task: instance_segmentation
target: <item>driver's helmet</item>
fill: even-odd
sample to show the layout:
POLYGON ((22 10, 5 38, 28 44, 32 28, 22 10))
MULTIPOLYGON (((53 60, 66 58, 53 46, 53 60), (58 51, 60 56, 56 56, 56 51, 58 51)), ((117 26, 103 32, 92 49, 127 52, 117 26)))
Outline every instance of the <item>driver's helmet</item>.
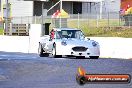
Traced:
POLYGON ((73 33, 70 31, 68 31, 68 37, 71 37, 69 38, 73 37, 73 33))

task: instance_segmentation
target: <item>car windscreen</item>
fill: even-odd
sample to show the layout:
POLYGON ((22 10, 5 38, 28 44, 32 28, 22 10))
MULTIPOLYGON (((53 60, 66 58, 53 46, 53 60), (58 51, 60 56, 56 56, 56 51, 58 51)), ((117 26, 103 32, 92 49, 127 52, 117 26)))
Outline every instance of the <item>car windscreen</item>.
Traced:
POLYGON ((82 31, 78 30, 60 30, 62 31, 57 31, 56 36, 57 39, 64 38, 76 38, 80 39, 84 38, 84 33, 83 35, 82 31))

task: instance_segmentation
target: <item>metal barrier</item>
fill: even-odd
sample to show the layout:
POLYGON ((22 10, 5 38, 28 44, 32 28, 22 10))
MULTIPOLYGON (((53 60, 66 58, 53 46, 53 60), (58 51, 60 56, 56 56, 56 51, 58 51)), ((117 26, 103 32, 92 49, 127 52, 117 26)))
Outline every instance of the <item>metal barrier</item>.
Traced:
MULTIPOLYGON (((86 25, 89 27, 112 27, 127 26, 131 26, 132 20, 126 20, 132 17, 130 16, 132 15, 127 15, 123 16, 116 12, 111 12, 107 13, 103 13, 101 17, 99 14, 69 14, 69 19, 68 17, 66 22, 68 23, 65 23, 65 21, 62 21, 63 26, 65 24, 67 24, 68 27, 80 27, 86 25)), ((42 22, 42 16, 29 16, 25 17, 13 17, 11 20, 12 23, 17 24, 41 24, 42 22)), ((54 21, 56 20, 60 20, 60 18, 55 18, 57 19, 52 18, 52 16, 45 16, 47 17, 43 17, 43 22, 46 23, 53 23, 51 24, 53 28, 54 26, 55 28, 55 24, 59 24, 60 21, 54 21)))
POLYGON ((42 20, 42 16, 34 16, 18 17, 12 17, 11 22, 9 23, 16 24, 42 24, 42 21, 44 25, 45 22, 46 23, 51 23, 50 28, 50 29, 54 27, 60 27, 61 24, 61 27, 79 28, 81 29, 92 28, 103 28, 107 29, 115 27, 117 28, 124 27, 131 27, 132 25, 132 15, 120 15, 120 13, 116 12, 109 12, 107 13, 103 13, 100 17, 100 14, 69 14, 69 18, 52 18, 52 16, 45 16, 43 17, 43 21, 42 20))

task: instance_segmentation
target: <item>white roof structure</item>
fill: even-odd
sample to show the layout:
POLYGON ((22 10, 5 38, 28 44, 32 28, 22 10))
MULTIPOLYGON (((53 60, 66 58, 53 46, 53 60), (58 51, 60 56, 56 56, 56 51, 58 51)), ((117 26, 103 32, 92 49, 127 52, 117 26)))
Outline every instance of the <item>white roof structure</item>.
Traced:
MULTIPOLYGON (((100 2, 105 0, 61 0, 63 1, 67 1, 80 2, 100 2)), ((48 0, 23 0, 26 1, 50 1, 48 0)))
POLYGON ((69 1, 82 2, 101 2, 105 0, 61 0, 64 1, 69 1))
MULTIPOLYGON (((62 2, 65 1, 80 2, 99 2, 100 4, 100 18, 102 18, 102 5, 104 4, 102 4, 104 0, 59 0, 58 2, 48 10, 49 12, 53 7, 54 9, 54 6, 55 6, 59 3, 61 3, 60 7, 60 11, 62 8, 62 2)), ((50 0, 23 0, 26 1, 45 1, 46 2, 50 0)))

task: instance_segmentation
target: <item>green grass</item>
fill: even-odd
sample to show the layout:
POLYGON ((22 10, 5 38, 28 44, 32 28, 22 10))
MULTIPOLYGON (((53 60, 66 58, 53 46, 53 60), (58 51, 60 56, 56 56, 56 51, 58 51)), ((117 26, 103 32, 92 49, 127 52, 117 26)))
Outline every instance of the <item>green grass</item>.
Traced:
POLYGON ((119 26, 123 26, 124 24, 123 20, 121 23, 118 19, 109 19, 111 20, 103 19, 99 20, 91 19, 80 19, 79 21, 76 19, 68 19, 68 27, 74 28, 77 27, 78 24, 81 26, 79 27, 85 27, 83 26, 92 27, 106 27, 110 26, 114 27, 119 26), (78 23, 78 22, 79 22, 79 23, 78 23))
MULTIPOLYGON (((97 24, 97 20, 93 20, 93 19, 88 20, 82 19, 84 20, 80 20, 79 23, 80 24, 79 28, 82 29, 82 30, 86 36, 102 37, 121 37, 132 38, 132 28, 120 27, 118 26, 123 26, 124 24, 124 22, 119 22, 119 20, 117 19, 113 19, 109 20, 109 23, 108 20, 104 19, 100 20, 99 19, 97 24), (109 26, 111 27, 108 27, 109 26)), ((72 20, 68 20, 68 27, 73 28, 78 28, 78 20, 74 20, 74 19, 72 20)))
POLYGON ((117 29, 116 27, 114 28, 108 29, 98 28, 84 29, 82 29, 82 30, 86 36, 99 37, 119 37, 132 38, 132 28, 122 29, 117 29))
POLYGON ((0 35, 3 35, 3 30, 4 29, 0 28, 0 35))
POLYGON ((125 30, 121 30, 117 31, 113 30, 107 31, 103 34, 99 35, 95 35, 95 36, 100 37, 119 37, 132 38, 132 29, 127 29, 125 30))

